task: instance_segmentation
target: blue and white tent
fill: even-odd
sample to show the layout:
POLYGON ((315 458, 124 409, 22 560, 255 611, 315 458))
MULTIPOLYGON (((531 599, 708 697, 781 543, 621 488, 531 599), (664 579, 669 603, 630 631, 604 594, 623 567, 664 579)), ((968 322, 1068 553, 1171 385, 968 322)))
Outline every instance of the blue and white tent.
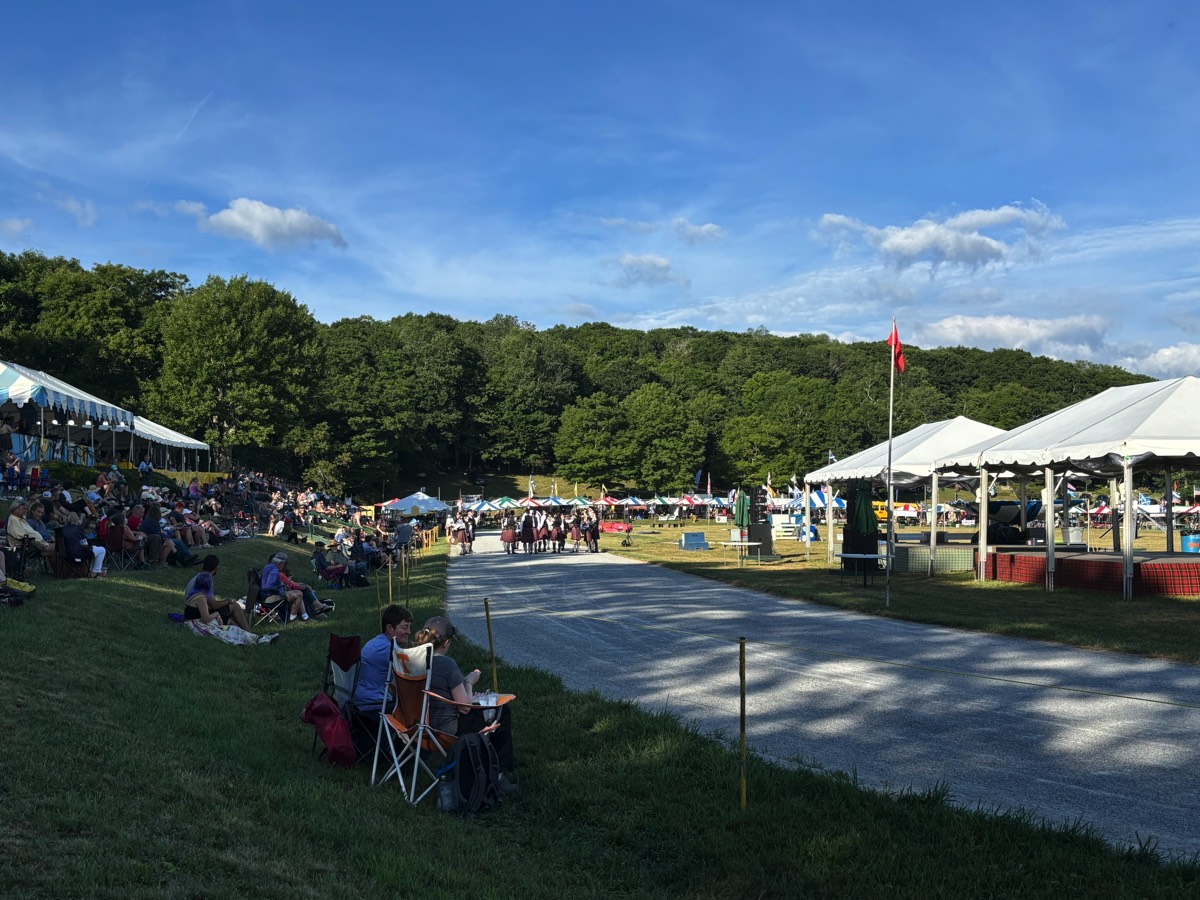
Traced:
POLYGON ((81 426, 84 421, 106 422, 110 428, 122 425, 127 428, 133 428, 136 418, 133 413, 102 400, 43 372, 10 362, 0 362, 0 404, 11 402, 15 407, 20 408, 31 402, 44 409, 61 411, 77 418, 81 426))

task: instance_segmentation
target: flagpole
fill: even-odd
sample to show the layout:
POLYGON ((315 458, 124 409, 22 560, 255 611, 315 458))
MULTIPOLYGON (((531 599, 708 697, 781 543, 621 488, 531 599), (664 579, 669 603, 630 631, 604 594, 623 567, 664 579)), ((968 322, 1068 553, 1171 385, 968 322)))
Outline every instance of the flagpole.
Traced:
MULTIPOLYGON (((890 366, 888 434, 887 469, 887 538, 885 588, 885 607, 890 608, 890 594, 894 537, 893 481, 892 464, 894 408, 894 390, 896 366, 896 348, 893 344, 890 348, 890 366)), ((895 316, 893 319, 892 336, 897 334, 895 316)))

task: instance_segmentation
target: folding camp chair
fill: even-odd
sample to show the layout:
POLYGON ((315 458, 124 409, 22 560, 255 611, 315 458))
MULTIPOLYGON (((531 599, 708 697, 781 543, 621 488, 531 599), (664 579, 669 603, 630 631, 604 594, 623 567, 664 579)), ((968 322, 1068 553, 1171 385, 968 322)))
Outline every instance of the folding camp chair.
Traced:
POLYGON ((329 574, 329 569, 318 569, 316 559, 310 558, 310 566, 320 582, 327 586, 331 590, 341 590, 343 575, 329 574))
POLYGON ((244 607, 247 618, 251 623, 252 629, 266 621, 277 619, 280 624, 286 624, 289 618, 290 605, 286 598, 276 595, 264 596, 262 592, 260 571, 256 568, 248 568, 247 573, 247 589, 244 607))
MULTIPOLYGON (((350 719, 354 713, 352 701, 357 685, 361 650, 361 638, 357 636, 342 636, 330 633, 322 689, 338 706, 343 717, 351 724, 350 719)), ((314 734, 312 752, 317 753, 318 737, 314 734)), ((360 756, 356 761, 361 761, 364 757, 360 756)), ((322 748, 320 756, 326 751, 322 748)))
POLYGON ((106 534, 105 542, 106 554, 106 564, 120 571, 124 571, 137 565, 137 557, 125 550, 123 535, 121 531, 110 526, 106 534))
POLYGON ((439 754, 444 758, 456 737, 435 731, 427 722, 430 697, 428 692, 432 671, 433 645, 425 644, 407 650, 393 643, 391 697, 385 696, 381 705, 372 772, 371 785, 382 784, 395 775, 408 804, 415 805, 438 786, 438 778, 424 760, 422 751, 439 754), (384 752, 391 761, 381 778, 376 779, 380 758, 384 752), (418 794, 418 786, 422 771, 429 778, 429 784, 418 794))

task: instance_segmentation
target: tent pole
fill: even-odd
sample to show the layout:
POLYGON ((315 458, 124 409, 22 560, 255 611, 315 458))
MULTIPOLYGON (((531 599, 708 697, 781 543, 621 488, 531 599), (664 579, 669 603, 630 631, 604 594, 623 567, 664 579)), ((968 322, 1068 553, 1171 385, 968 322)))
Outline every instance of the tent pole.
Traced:
POLYGON ((931 488, 932 494, 930 508, 931 512, 930 519, 929 553, 928 560, 928 576, 933 577, 936 571, 935 562, 938 530, 937 525, 938 519, 939 475, 935 470, 932 474, 931 488))
POLYGON ((805 542, 805 558, 808 563, 811 558, 811 519, 810 490, 809 483, 806 481, 804 485, 804 513, 802 519, 802 526, 805 530, 804 534, 805 542))
POLYGON ((825 513, 827 521, 828 538, 827 543, 827 556, 829 565, 832 566, 834 562, 834 534, 833 513, 832 494, 831 485, 826 484, 824 493, 825 497, 825 513))
POLYGON ((1044 472, 1045 483, 1042 494, 1043 503, 1044 531, 1046 547, 1046 561, 1045 584, 1047 592, 1053 592, 1055 585, 1055 538, 1053 517, 1054 513, 1054 475, 1052 467, 1045 467, 1044 472))
POLYGON ((987 536, 988 510, 987 504, 988 500, 988 472, 986 466, 980 466, 977 512, 978 542, 978 578, 981 582, 987 580, 986 564, 988 548, 987 536))
POLYGON ((1118 498, 1118 480, 1110 477, 1109 482, 1110 531, 1112 539, 1113 550, 1117 552, 1121 551, 1121 546, 1120 529, 1118 525, 1118 516, 1117 512, 1118 498))
POLYGON ((1027 476, 1022 475, 1019 481, 1019 501, 1020 505, 1019 520, 1019 526, 1022 534, 1026 534, 1028 523, 1027 476))
POLYGON ((1166 552, 1175 553, 1173 501, 1174 494, 1170 469, 1164 469, 1164 500, 1166 516, 1166 552))
POLYGON ((1124 600, 1133 600, 1133 548, 1137 518, 1137 499, 1133 485, 1133 469, 1130 459, 1126 456, 1124 463, 1125 512, 1123 520, 1123 574, 1124 600))
POLYGON ((1064 544, 1070 543, 1069 491, 1068 488, 1069 483, 1068 474, 1065 469, 1061 485, 1062 507, 1062 535, 1064 544))

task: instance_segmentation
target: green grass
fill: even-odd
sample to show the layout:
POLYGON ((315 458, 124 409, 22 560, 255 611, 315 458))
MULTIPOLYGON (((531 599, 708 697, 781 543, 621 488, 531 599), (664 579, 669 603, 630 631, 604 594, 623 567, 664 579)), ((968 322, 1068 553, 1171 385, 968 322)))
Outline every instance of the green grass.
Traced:
MULTIPOLYGON (((501 666, 502 687, 516 692, 515 733, 521 792, 501 808, 468 821, 402 803, 394 784, 372 790, 366 769, 338 770, 309 756, 311 730, 297 720, 304 702, 318 688, 328 632, 374 634, 387 585, 339 593, 335 619, 287 627, 274 647, 231 647, 192 636, 167 621, 189 572, 158 570, 71 583, 42 579, 38 596, 21 609, 0 608, 0 691, 4 736, 0 752, 0 894, 6 897, 603 897, 939 897, 1186 896, 1198 889, 1195 866, 1163 863, 1156 853, 1114 851, 1081 826, 1055 831, 1015 816, 999 817, 956 809, 943 790, 889 797, 856 788, 850 778, 779 768, 751 759, 746 812, 739 811, 735 754, 673 719, 596 695, 567 693, 558 678, 536 670, 501 666)), ((419 621, 442 608, 446 560, 443 544, 418 564, 409 603, 419 621)), ((245 566, 262 562, 278 542, 258 538, 222 549, 217 592, 240 596, 245 566)), ((464 668, 486 664, 481 650, 464 645, 455 651, 464 668)))
MULTIPOLYGON (((684 551, 677 548, 681 529, 648 529, 635 526, 632 548, 623 548, 611 537, 601 543, 607 550, 694 574, 775 594, 882 616, 1063 643, 1086 648, 1111 650, 1191 662, 1200 662, 1200 598, 1140 597, 1129 603, 1116 594, 1067 589, 1047 593, 1041 586, 975 580, 969 572, 935 576, 893 573, 890 607, 886 605, 882 577, 868 587, 828 567, 825 542, 813 544, 811 561, 805 562, 803 546, 791 541, 776 547, 781 558, 737 567, 726 550, 684 551)), ((705 530, 711 547, 728 538, 729 527, 688 525, 687 531, 705 530)))

